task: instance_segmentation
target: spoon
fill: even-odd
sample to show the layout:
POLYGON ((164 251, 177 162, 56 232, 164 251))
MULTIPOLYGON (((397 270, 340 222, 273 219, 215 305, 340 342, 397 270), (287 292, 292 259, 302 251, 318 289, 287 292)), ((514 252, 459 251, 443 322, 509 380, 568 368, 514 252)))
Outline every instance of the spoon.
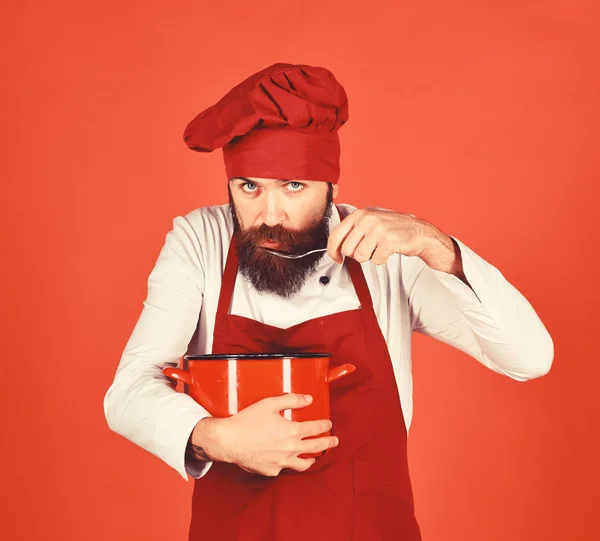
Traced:
POLYGON ((307 252, 303 254, 293 255, 295 254, 286 254, 282 252, 271 250, 264 248, 266 251, 277 256, 289 259, 297 259, 302 258, 311 254, 319 252, 326 252, 327 248, 318 249, 307 252))

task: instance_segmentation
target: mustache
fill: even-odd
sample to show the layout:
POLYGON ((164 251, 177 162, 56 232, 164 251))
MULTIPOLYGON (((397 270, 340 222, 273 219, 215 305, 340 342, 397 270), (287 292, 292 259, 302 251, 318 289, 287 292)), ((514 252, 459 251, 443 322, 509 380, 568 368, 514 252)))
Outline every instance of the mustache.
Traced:
POLYGON ((277 242, 286 247, 302 246, 309 244, 313 241, 317 227, 312 227, 306 230, 300 231, 294 231, 286 228, 280 224, 275 226, 268 226, 265 224, 260 224, 262 225, 240 232, 240 241, 249 244, 257 244, 263 241, 268 241, 277 242))

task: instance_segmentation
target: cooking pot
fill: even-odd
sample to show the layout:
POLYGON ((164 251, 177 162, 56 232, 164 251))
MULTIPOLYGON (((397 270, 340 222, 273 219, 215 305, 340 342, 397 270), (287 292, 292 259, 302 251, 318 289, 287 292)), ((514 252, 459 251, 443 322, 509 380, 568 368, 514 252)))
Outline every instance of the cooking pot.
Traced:
MULTIPOLYGON (((187 369, 168 367, 163 369, 163 374, 170 378, 180 381, 186 385, 186 392, 214 417, 228 417, 265 398, 278 396, 288 393, 310 394, 314 398, 311 404, 303 408, 282 411, 283 417, 293 421, 301 421, 330 419, 330 405, 329 384, 334 381, 355 371, 355 365, 344 364, 330 369, 329 364, 331 353, 302 353, 269 353, 190 355, 184 356, 184 365, 187 369)), ((305 454, 300 457, 320 456, 316 454, 305 454)), ((315 437, 329 435, 330 431, 315 437)))

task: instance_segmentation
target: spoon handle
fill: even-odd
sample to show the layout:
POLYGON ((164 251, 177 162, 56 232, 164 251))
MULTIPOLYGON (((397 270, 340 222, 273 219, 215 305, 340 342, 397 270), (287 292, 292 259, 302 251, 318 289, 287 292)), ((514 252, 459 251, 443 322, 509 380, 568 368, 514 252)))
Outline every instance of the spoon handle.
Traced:
POLYGON ((318 249, 310 251, 306 253, 297 255, 291 254, 286 254, 279 252, 267 249, 266 251, 277 256, 289 259, 298 259, 309 255, 314 253, 327 251, 327 248, 321 248, 323 249, 318 249))

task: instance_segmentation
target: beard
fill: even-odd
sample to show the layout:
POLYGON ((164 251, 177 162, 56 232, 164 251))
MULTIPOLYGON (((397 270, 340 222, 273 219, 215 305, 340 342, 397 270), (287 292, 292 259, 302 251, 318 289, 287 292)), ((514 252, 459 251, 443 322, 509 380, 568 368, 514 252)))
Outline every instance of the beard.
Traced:
POLYGON ((286 259, 270 253, 258 245, 265 240, 280 243, 280 250, 292 254, 301 254, 316 249, 326 247, 329 235, 329 220, 332 212, 333 192, 332 185, 329 184, 325 205, 317 211, 307 227, 298 231, 286 229, 280 224, 271 227, 264 224, 246 230, 242 229, 237 211, 234 204, 230 189, 228 187, 230 210, 236 236, 240 272, 252 285, 257 291, 271 293, 286 298, 290 298, 299 292, 308 277, 312 275, 325 252, 315 253, 299 259, 286 259))

